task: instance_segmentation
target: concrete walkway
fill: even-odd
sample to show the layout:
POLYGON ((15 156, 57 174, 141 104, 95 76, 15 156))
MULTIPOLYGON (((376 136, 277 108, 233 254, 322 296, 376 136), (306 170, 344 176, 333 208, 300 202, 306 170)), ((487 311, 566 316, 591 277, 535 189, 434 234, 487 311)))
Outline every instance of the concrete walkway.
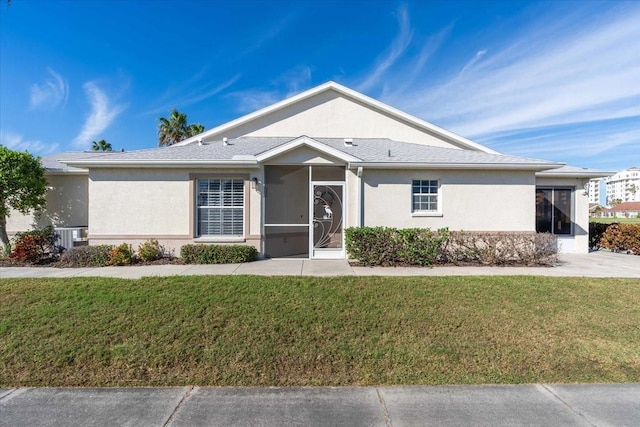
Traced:
POLYGON ((613 277, 640 278, 640 256, 599 251, 586 254, 560 254, 558 266, 552 267, 512 267, 438 266, 431 268, 407 267, 353 267, 343 260, 272 259, 240 264, 208 265, 164 265, 117 267, 85 268, 10 267, 0 267, 0 278, 19 277, 113 277, 134 279, 146 276, 199 275, 254 275, 277 276, 283 275, 306 276, 427 276, 506 275, 562 276, 585 277, 613 277))
POLYGON ((477 426, 637 426, 640 422, 640 384, 560 385, 533 384, 512 386, 508 385, 419 387, 261 388, 214 388, 210 387, 85 389, 73 388, 36 388, 0 389, 0 427, 63 426, 270 426, 477 426))

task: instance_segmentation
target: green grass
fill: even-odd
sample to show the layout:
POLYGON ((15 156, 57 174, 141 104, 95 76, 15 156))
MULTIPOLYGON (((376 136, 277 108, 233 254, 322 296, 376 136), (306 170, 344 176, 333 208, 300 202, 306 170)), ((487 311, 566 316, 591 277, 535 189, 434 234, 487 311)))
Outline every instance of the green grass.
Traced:
POLYGON ((589 220, 590 222, 603 223, 625 223, 640 224, 640 218, 606 218, 590 217, 589 220))
POLYGON ((545 382, 640 382, 640 280, 529 277, 333 278, 228 276, 224 277, 198 276, 130 280, 99 278, 31 279, 0 279, 0 386, 147 386, 170 385, 265 386, 518 383, 545 382))

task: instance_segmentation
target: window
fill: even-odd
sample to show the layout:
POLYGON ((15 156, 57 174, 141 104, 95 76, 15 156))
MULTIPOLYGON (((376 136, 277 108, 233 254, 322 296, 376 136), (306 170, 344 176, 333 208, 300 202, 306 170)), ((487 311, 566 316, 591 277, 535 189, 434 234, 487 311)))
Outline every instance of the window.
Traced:
POLYGON ((572 234, 572 189, 538 188, 536 191, 536 232, 548 232, 553 234, 564 235, 572 234))
POLYGON ((438 212, 438 194, 439 184, 438 180, 413 180, 412 185, 412 212, 438 212))
POLYGON ((244 181, 240 179, 198 179, 197 184, 197 236, 244 236, 244 181))

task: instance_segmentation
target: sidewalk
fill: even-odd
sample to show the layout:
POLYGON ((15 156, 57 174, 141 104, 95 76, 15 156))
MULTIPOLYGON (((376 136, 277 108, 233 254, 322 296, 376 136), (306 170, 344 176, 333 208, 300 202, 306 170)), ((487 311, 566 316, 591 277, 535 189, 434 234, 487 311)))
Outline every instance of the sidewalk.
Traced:
POLYGON ((409 267, 353 267, 343 260, 272 259, 240 264, 204 265, 164 265, 117 267, 83 268, 11 267, 0 267, 0 278, 19 277, 111 277, 135 279, 146 276, 201 275, 253 275, 276 276, 285 275, 306 276, 409 276, 526 275, 543 276, 606 277, 640 278, 640 256, 622 254, 600 251, 587 254, 562 254, 556 267, 516 267, 438 266, 431 268, 409 267))
POLYGON ((640 419, 640 384, 600 384, 566 385, 530 384, 514 385, 384 387, 224 388, 207 387, 82 389, 78 388, 38 388, 0 389, 0 427, 43 426, 218 426, 430 426, 510 426, 519 425, 542 426, 637 426, 640 419))

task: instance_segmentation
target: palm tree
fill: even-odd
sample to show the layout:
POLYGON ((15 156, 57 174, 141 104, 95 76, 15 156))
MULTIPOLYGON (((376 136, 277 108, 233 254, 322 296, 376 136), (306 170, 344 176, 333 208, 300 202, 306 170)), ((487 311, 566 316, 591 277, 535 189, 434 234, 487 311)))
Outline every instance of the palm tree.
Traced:
POLYGON ((187 117, 185 113, 181 113, 176 109, 171 110, 168 118, 162 117, 158 118, 158 146, 170 146, 185 139, 203 132, 204 130, 204 126, 200 124, 187 125, 187 117))
POLYGON ((201 133, 205 130, 204 126, 201 124, 192 124, 188 126, 188 133, 189 133, 188 137, 194 136, 201 133))
POLYGON ((93 141, 92 146, 92 150, 95 151, 112 151, 112 145, 103 139, 99 141, 93 141))

